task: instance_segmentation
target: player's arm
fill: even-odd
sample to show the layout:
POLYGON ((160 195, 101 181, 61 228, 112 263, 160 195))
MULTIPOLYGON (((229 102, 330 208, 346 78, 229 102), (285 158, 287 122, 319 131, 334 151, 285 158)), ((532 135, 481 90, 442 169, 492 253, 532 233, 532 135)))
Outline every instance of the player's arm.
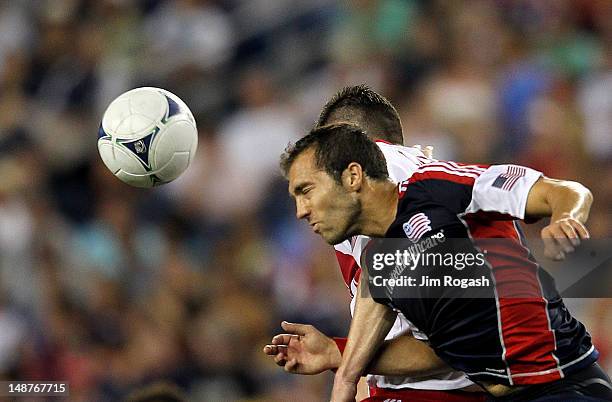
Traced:
POLYGON ((430 376, 450 372, 452 369, 442 360, 438 357, 430 346, 426 343, 417 339, 410 335, 404 335, 384 342, 365 371, 369 374, 373 374, 389 376, 400 376, 419 377, 430 376))
POLYGON ((366 377, 362 377, 359 382, 357 386, 357 390, 355 398, 356 401, 360 401, 365 400, 370 397, 369 396, 369 387, 367 382, 366 377))
POLYGON ((589 233, 585 226, 593 199, 591 192, 580 183, 542 177, 534 183, 529 192, 525 209, 525 217, 550 217, 550 224, 542 229, 541 235, 545 244, 545 255, 556 260, 564 259, 566 253, 572 252, 580 243, 580 239, 589 238, 589 233))
MULTIPOLYGON (((327 370, 337 370, 341 364, 342 356, 346 343, 346 338, 330 338, 311 325, 285 322, 280 324, 286 333, 273 336, 271 343, 264 347, 263 352, 274 358, 274 361, 286 371, 295 374, 318 374, 327 370)), ((392 376, 405 376, 416 377, 429 376, 448 372, 452 369, 445 364, 425 342, 416 339, 411 335, 407 334, 384 342, 365 371, 369 374, 392 376)))
POLYGON ((461 184, 457 184, 456 172, 450 171, 445 173, 450 179, 427 184, 427 190, 432 194, 432 198, 446 200, 445 206, 458 213, 466 214, 495 212, 506 216, 511 219, 523 219, 551 217, 551 223, 543 229, 541 234, 545 244, 545 256, 555 259, 562 259, 578 245, 581 238, 588 238, 589 234, 584 225, 587 219, 592 201, 592 196, 589 190, 579 183, 545 178, 542 173, 523 166, 511 165, 494 165, 479 169, 473 165, 462 165, 455 168, 466 176, 477 176, 471 185, 468 180, 461 184), (452 185, 449 181, 455 181, 452 185))
POLYGON ((362 274, 357 295, 355 310, 350 329, 348 339, 341 363, 335 377, 331 400, 335 402, 354 401, 357 383, 366 370, 370 362, 383 342, 385 337, 391 328, 398 314, 388 307, 374 301, 369 292, 367 269, 362 269, 362 274))
POLYGON ((559 180, 545 177, 541 177, 532 186, 528 196, 525 211, 527 217, 551 217, 551 220, 561 219, 564 216, 570 216, 582 223, 587 221, 593 199, 592 193, 583 185, 579 183, 571 181, 559 180))
POLYGON ((341 351, 333 339, 325 335, 312 325, 293 323, 282 321, 281 326, 285 333, 274 336, 270 344, 265 345, 263 349, 264 354, 273 357, 276 364, 284 368, 286 372, 295 374, 312 375, 321 373, 327 370, 336 370, 339 366, 342 359, 341 351))

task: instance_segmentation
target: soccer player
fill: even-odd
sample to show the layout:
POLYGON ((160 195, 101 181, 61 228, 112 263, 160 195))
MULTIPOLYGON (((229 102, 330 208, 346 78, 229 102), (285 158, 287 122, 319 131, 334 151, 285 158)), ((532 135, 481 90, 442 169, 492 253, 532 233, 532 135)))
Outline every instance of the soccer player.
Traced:
MULTIPOLYGON (((377 397, 368 400, 402 399, 428 401, 482 401, 482 392, 464 392, 459 390, 469 388, 479 390, 464 374, 453 370, 438 359, 427 345, 413 337, 426 341, 426 336, 400 314, 385 339, 389 340, 404 336, 401 340, 392 343, 386 358, 381 359, 380 364, 371 368, 377 373, 390 375, 369 375, 367 381, 370 386, 370 396, 377 397), (414 345, 412 376, 397 376, 393 369, 398 346, 405 343, 414 345), (428 358, 418 359, 418 353, 422 353, 428 358)), ((337 122, 350 122, 358 125, 373 138, 385 157, 387 169, 391 180, 396 183, 406 180, 421 165, 429 161, 419 149, 400 146, 403 142, 402 127, 398 113, 390 102, 365 85, 347 87, 338 92, 323 108, 315 127, 337 122)), ((264 348, 265 353, 275 356, 275 360, 289 372, 316 374, 328 369, 336 369, 345 339, 336 339, 336 344, 314 328, 306 325, 283 323, 283 329, 293 333, 280 335, 273 339, 273 344, 264 348), (308 337, 308 343, 299 343, 300 335, 302 340, 308 337), (300 354, 295 354, 296 348, 300 349, 300 354)), ((352 299, 351 313, 354 307, 354 297, 361 270, 359 263, 361 252, 370 239, 365 236, 356 236, 334 246, 342 274, 352 299)))
POLYGON ((454 368, 464 372, 492 395, 507 400, 577 400, 612 399, 612 383, 596 362, 598 355, 584 326, 569 313, 554 286, 554 281, 535 261, 525 244, 514 220, 550 217, 552 222, 542 230, 546 256, 560 260, 589 235, 585 225, 592 200, 590 191, 578 183, 550 179, 529 168, 512 165, 469 165, 436 161, 422 165, 405 184, 398 186, 389 180, 384 157, 378 147, 356 125, 336 124, 314 129, 285 153, 281 159, 283 170, 289 181, 289 192, 295 199, 298 218, 307 220, 328 244, 336 244, 358 234, 374 237, 407 238, 413 241, 432 236, 467 239, 472 242, 489 238, 507 238, 506 248, 486 256, 495 297, 480 299, 449 297, 432 300, 428 298, 394 298, 393 290, 376 301, 369 295, 368 271, 363 269, 354 316, 342 362, 335 377, 332 401, 354 401, 356 384, 395 321, 397 309, 426 334, 430 345, 441 359, 454 368), (507 298, 505 292, 511 284, 523 286, 526 296, 522 298, 507 298))

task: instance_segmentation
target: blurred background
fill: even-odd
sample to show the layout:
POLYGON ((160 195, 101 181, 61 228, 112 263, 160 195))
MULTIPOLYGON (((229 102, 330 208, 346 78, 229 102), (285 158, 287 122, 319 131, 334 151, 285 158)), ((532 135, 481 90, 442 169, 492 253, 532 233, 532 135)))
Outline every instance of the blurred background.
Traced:
MULTIPOLYGON (((389 98, 400 110, 408 144, 434 145, 436 158, 475 162, 515 162, 538 168, 550 176, 578 180, 590 187, 596 198, 588 225, 594 238, 612 237, 612 3, 608 0, 485 0, 443 1, 407 0, 304 1, 274 0, 70 0, 38 1, 0 0, 0 379, 70 381, 71 401, 117 401, 139 386, 161 379, 173 381, 197 401, 324 401, 328 395, 332 374, 309 377, 287 375, 261 354, 261 347, 278 331, 281 320, 313 323, 329 335, 345 335, 349 319, 348 296, 331 249, 294 218, 294 209, 277 168, 278 156, 289 141, 301 137, 314 122, 325 100, 344 85, 366 83, 389 98), (97 129, 104 109, 113 98, 129 88, 146 85, 164 87, 184 99, 197 117, 200 139, 198 154, 190 169, 177 182, 152 190, 133 189, 115 179, 102 164, 96 149, 97 129)), ((612 371, 612 301, 601 299, 569 300, 570 309, 587 324, 602 355, 600 364, 612 371)), ((537 237, 539 225, 529 225, 528 233, 537 237)))

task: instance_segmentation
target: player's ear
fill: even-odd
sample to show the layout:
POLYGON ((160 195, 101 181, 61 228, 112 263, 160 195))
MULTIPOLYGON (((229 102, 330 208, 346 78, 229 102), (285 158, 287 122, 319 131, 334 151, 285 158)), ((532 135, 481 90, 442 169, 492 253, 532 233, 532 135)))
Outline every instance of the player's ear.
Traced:
POLYGON ((361 165, 355 162, 351 162, 348 166, 343 172, 342 177, 342 185, 350 191, 359 191, 363 183, 364 175, 361 165))

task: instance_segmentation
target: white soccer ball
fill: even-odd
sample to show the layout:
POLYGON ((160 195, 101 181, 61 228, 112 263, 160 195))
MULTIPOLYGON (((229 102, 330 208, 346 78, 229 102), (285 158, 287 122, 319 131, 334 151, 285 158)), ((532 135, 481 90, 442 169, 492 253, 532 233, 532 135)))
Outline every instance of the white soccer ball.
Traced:
POLYGON ((105 165, 114 175, 127 184, 138 187, 151 187, 170 182, 180 176, 188 167, 195 154, 197 146, 197 130, 195 120, 187 105, 177 96, 163 89, 150 87, 142 87, 125 92, 110 103, 103 116, 98 135, 98 150, 105 165))

